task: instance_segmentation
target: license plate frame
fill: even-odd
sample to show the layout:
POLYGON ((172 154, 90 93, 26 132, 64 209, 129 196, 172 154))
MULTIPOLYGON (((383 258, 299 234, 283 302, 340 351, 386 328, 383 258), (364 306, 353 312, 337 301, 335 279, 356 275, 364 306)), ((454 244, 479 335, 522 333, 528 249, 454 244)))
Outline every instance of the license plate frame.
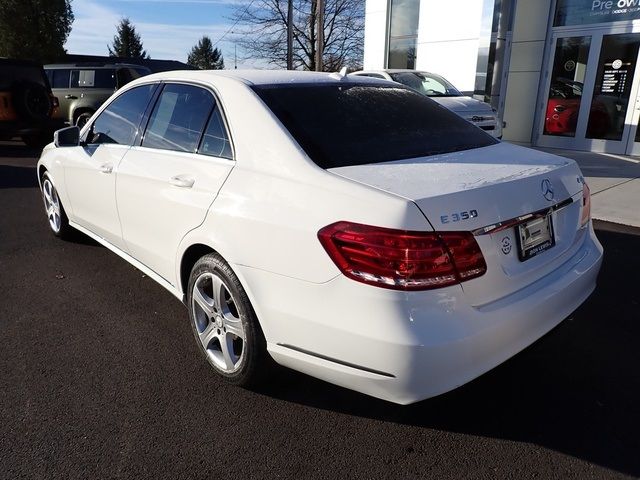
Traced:
POLYGON ((548 212, 547 214, 531 219, 521 223, 516 226, 516 236, 518 248, 518 258, 523 262, 531 259, 555 246, 555 234, 553 224, 552 213, 548 212))

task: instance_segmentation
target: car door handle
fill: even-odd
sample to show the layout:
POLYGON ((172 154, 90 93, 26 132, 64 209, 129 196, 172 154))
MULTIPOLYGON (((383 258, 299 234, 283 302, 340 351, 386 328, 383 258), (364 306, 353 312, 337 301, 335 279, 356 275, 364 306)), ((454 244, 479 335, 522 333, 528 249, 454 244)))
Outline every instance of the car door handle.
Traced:
POLYGON ((65 94, 65 99, 77 99, 77 96, 69 94, 67 94, 66 96, 65 94))
POLYGON ((194 185, 195 181, 194 179, 183 175, 179 175, 171 178, 169 182, 171 185, 183 188, 190 188, 194 185))
POLYGON ((113 165, 111 164, 104 164, 99 167, 99 171, 102 173, 109 174, 111 174, 113 170, 113 165))

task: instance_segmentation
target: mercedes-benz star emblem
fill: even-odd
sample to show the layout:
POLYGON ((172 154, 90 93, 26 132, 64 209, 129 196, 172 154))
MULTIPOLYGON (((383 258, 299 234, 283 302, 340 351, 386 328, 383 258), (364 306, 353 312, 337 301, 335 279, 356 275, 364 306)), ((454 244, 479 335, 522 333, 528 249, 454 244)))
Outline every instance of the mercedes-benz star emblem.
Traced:
POLYGON ((554 199, 554 193, 553 186, 550 180, 548 179, 544 179, 541 184, 541 188, 542 192, 543 195, 546 200, 551 201, 554 199))

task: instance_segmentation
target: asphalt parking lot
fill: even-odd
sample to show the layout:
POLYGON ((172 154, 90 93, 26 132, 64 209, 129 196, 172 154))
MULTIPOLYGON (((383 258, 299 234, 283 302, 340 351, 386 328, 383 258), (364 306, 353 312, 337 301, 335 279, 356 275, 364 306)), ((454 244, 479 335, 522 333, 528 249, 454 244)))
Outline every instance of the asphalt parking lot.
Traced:
POLYGON ((454 392, 407 407, 394 406, 281 368, 270 384, 257 393, 225 385, 215 377, 198 352, 187 321, 186 309, 161 287, 108 250, 81 236, 74 243, 57 240, 48 230, 36 181, 34 152, 17 144, 3 143, 0 152, 0 479, 214 478, 364 478, 623 478, 640 476, 640 237, 637 230, 597 231, 606 253, 597 292, 572 316, 540 341, 493 371, 454 392))

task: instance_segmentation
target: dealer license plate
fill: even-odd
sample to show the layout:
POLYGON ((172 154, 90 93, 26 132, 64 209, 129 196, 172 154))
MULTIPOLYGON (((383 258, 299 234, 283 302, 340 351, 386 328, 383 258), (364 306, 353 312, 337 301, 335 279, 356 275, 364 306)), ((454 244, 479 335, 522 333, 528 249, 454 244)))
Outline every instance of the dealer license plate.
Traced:
POLYGON ((548 214, 543 217, 532 219, 517 226, 518 249, 519 259, 525 261, 551 248, 555 245, 555 240, 551 215, 548 214))

